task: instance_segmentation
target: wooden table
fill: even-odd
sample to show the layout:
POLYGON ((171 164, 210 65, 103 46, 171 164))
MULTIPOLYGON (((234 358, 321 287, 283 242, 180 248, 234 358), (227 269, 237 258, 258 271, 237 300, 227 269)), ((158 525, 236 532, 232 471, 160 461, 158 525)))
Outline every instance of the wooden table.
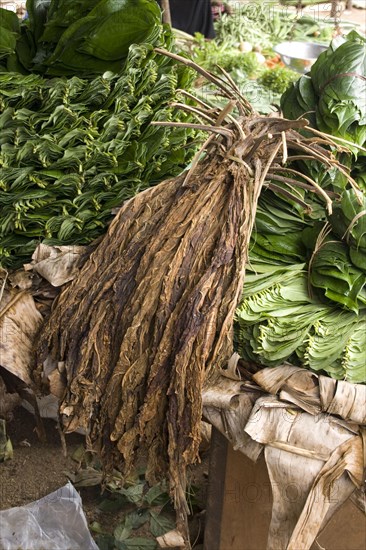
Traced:
MULTIPOLYGON (((242 453, 233 450, 232 446, 223 435, 214 428, 212 433, 207 511, 204 546, 204 550, 265 550, 272 511, 272 489, 263 455, 255 464, 242 453)), ((366 550, 366 517, 349 499, 336 513, 314 543, 310 550, 366 550)))

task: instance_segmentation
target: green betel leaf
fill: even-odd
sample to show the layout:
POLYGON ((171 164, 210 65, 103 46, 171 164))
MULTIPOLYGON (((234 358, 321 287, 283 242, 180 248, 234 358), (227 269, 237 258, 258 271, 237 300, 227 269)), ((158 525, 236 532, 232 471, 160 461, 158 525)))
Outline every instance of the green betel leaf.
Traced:
POLYGON ((324 243, 315 254, 311 265, 310 282, 315 287, 324 289, 326 297, 335 302, 341 304, 357 313, 360 305, 359 302, 360 295, 366 283, 366 277, 364 273, 355 267, 352 263, 348 253, 348 248, 343 242, 337 241, 330 241, 324 243))
POLYGON ((139 483, 126 488, 122 488, 120 491, 121 494, 126 497, 127 500, 132 503, 136 504, 142 501, 143 493, 144 489, 144 485, 143 483, 139 483))
POLYGON ((40 42, 48 42, 57 43, 63 33, 69 26, 87 15, 101 0, 78 0, 74 2, 70 2, 70 0, 51 0, 47 14, 47 21, 45 25, 43 34, 40 38, 40 42))
POLYGON ((366 137, 366 40, 354 31, 347 35, 346 39, 342 44, 340 40, 335 41, 333 46, 328 51, 323 53, 312 67, 311 76, 315 89, 319 97, 317 108, 317 120, 319 129, 350 140, 359 145, 364 145, 366 137))
MULTIPOLYGON (((64 0, 27 0, 27 8, 29 19, 19 25, 18 19, 15 14, 0 16, 0 26, 23 37, 16 48, 17 59, 12 61, 12 69, 20 72, 29 71, 58 76, 84 75, 89 78, 107 71, 120 72, 126 59, 131 45, 147 42, 156 46, 169 45, 164 43, 160 8, 155 0, 64 0)), ((169 60, 162 63, 168 65, 169 60)))
POLYGON ((0 59, 5 58, 12 54, 15 50, 17 39, 17 34, 11 31, 6 28, 0 26, 0 59))
MULTIPOLYGON (((132 540, 137 540, 129 537, 134 529, 137 529, 143 525, 149 520, 150 516, 148 509, 140 509, 129 513, 125 516, 124 521, 120 524, 117 527, 114 531, 115 543, 121 548, 129 548, 132 540)), ((137 543, 141 545, 141 540, 137 543)))
POLYGON ((356 158, 359 153, 358 145, 363 146, 366 141, 366 39, 355 31, 351 31, 346 37, 338 37, 334 39, 326 51, 322 53, 312 67, 308 76, 302 77, 285 92, 281 99, 281 107, 286 118, 295 119, 304 114, 309 119, 312 126, 331 135, 346 139, 355 145, 348 145, 356 158))
POLYGON ((144 500, 150 505, 163 505, 167 503, 170 499, 167 488, 166 483, 163 482, 150 488, 144 497, 144 500))
POLYGON ((125 541, 130 535, 132 531, 132 526, 127 523, 125 518, 125 520, 116 527, 113 534, 116 540, 116 541, 121 542, 125 541))
POLYGON ((350 247, 349 251, 350 257, 351 260, 354 265, 366 273, 366 250, 365 248, 361 249, 350 247))
POLYGON ((166 533, 175 528, 175 522, 170 518, 162 513, 159 514, 155 512, 151 511, 151 515, 150 524, 151 533, 156 537, 162 536, 166 533))
MULTIPOLYGON (((42 63, 47 65, 49 74, 57 74, 63 70, 70 73, 73 71, 95 73, 99 73, 108 70, 118 72, 127 56, 131 44, 145 42, 156 42, 161 34, 161 13, 157 3, 150 0, 101 0, 83 17, 76 19, 61 35, 51 56, 46 53, 42 63)), ((48 38, 48 29, 42 38, 48 38)))
POLYGON ((125 519, 126 525, 130 526, 133 529, 137 529, 143 525, 149 520, 150 516, 149 510, 146 508, 140 508, 128 514, 125 519))
POLYGON ((18 18, 15 12, 2 8, 0 8, 0 26, 2 29, 6 29, 17 34, 19 33, 20 29, 19 19, 18 18))
POLYGON ((115 11, 108 9, 110 4, 117 3, 110 0, 104 0, 103 7, 101 1, 90 13, 90 17, 94 17, 98 20, 102 18, 102 22, 98 24, 97 28, 81 46, 79 51, 89 54, 101 59, 115 61, 127 56, 129 46, 134 43, 149 42, 149 36, 157 25, 161 22, 161 13, 156 3, 149 0, 124 0, 119 2, 119 9, 115 11))
POLYGON ((364 311, 361 316, 360 321, 350 335, 345 348, 342 359, 342 366, 345 371, 345 379, 353 383, 364 383, 366 379, 366 315, 364 311))
POLYGON ((315 113, 317 99, 315 93, 312 82, 309 76, 302 76, 298 81, 289 86, 288 90, 281 96, 281 108, 285 117, 291 119, 296 119, 303 116, 309 121, 310 125, 314 127, 316 126, 315 113))
POLYGON ((330 222, 335 233, 338 236, 345 239, 351 246, 357 249, 366 249, 366 194, 362 195, 361 200, 359 196, 357 196, 353 189, 349 189, 343 192, 341 202, 335 205, 333 216, 330 216, 330 222))

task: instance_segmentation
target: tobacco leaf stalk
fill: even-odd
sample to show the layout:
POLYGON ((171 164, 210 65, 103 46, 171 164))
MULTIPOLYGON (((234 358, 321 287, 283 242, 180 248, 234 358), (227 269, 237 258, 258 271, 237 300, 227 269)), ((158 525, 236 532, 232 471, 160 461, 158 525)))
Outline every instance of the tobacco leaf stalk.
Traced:
MULTIPOLYGON (((226 131, 207 140, 204 154, 193 162, 191 170, 141 193, 124 204, 110 226, 107 234, 82 268, 78 277, 61 293, 43 330, 38 349, 38 364, 49 355, 63 364, 67 384, 60 408, 68 432, 82 426, 87 432, 89 444, 99 451, 104 469, 109 472, 114 466, 127 475, 139 457, 147 458, 147 480, 154 482, 167 473, 177 512, 177 522, 189 545, 186 527, 188 509, 185 496, 187 467, 198 459, 203 386, 209 383, 226 364, 233 351, 233 316, 242 291, 250 237, 255 219, 257 202, 268 171, 282 170, 284 131, 293 148, 301 150, 302 137, 292 128, 304 127, 306 121, 288 121, 278 118, 261 118, 241 103, 241 112, 247 113, 232 121, 232 107, 225 112, 227 123, 218 113, 215 128, 225 126, 226 131)), ((318 156, 320 151, 332 163, 332 155, 315 144, 306 146, 318 156)), ((231 100, 241 101, 234 89, 231 100)))

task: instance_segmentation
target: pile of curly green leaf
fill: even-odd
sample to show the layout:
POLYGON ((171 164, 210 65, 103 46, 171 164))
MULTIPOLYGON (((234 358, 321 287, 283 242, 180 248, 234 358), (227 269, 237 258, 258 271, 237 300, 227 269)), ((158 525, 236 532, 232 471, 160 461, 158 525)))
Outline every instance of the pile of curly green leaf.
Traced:
MULTIPOLYGON (((29 260, 32 253, 39 242, 47 244, 81 244, 90 242, 104 232, 112 216, 112 210, 140 191, 166 178, 176 175, 188 164, 196 148, 194 131, 186 128, 172 128, 150 125, 154 121, 188 121, 188 115, 170 105, 178 99, 178 88, 189 88, 193 78, 192 71, 155 52, 153 46, 163 46, 171 51, 174 47, 172 36, 157 19, 154 23, 154 38, 148 43, 130 44, 124 63, 120 72, 108 71, 90 80, 76 76, 47 78, 42 75, 5 71, 0 73, 0 266, 14 268, 29 260)), ((71 0, 63 0, 61 4, 71 6, 71 0)), ((52 28, 55 24, 51 16, 52 28)))

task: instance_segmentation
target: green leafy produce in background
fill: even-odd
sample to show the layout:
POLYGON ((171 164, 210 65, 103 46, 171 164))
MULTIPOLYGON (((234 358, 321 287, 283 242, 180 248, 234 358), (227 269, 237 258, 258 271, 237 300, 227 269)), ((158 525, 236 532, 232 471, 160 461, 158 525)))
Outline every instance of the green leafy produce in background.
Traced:
POLYGON ((298 80, 299 75, 290 69, 280 66, 265 70, 260 76, 258 80, 259 84, 267 88, 277 94, 283 94, 288 88, 290 84, 298 80))
POLYGON ((242 71, 249 77, 258 75, 261 71, 261 64, 258 60, 257 53, 252 51, 248 52, 241 52, 240 49, 233 47, 228 47, 226 43, 220 44, 214 40, 206 41, 204 36, 196 33, 191 53, 192 57, 197 64, 206 69, 213 72, 217 72, 218 65, 230 73, 238 69, 242 71))
POLYGON ((247 3, 233 2, 233 15, 223 14, 215 24, 217 42, 231 46, 238 46, 242 40, 250 42, 253 46, 270 52, 274 45, 286 40, 318 41, 326 44, 330 42, 334 28, 334 24, 321 21, 317 18, 309 16, 303 16, 299 17, 297 13, 277 6, 272 2, 263 2, 259 0, 255 0, 247 3))

